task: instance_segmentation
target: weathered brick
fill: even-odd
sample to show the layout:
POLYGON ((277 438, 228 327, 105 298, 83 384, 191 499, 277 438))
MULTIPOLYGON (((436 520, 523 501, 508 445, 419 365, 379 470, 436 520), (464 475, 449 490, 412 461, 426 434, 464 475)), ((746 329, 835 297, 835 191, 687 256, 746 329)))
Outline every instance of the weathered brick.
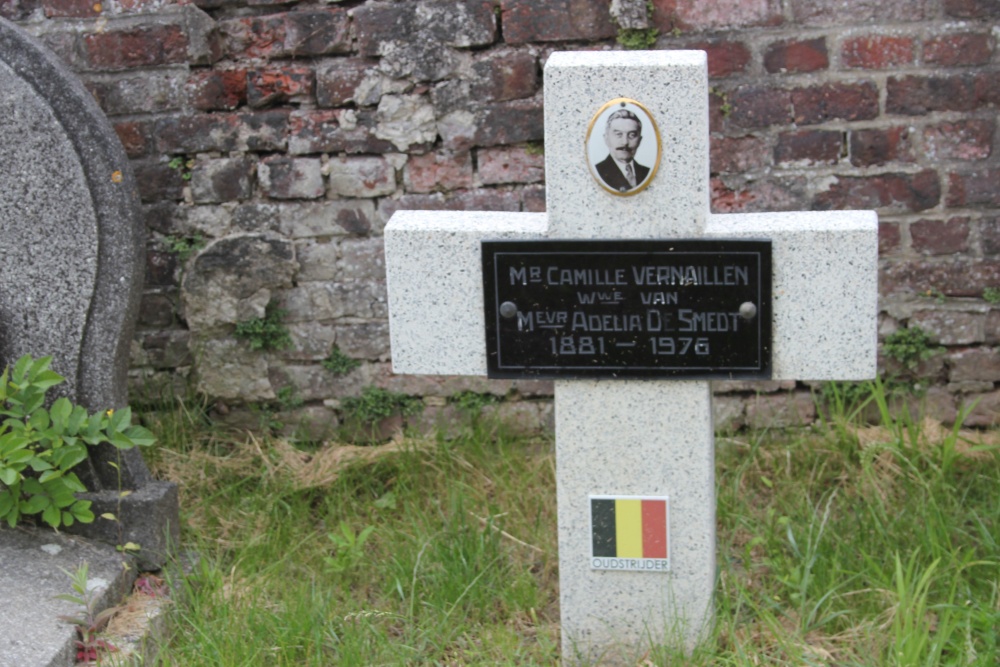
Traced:
POLYGON ((143 220, 147 229, 165 235, 173 235, 187 233, 184 225, 186 216, 180 206, 174 202, 158 202, 153 204, 143 206, 143 220))
POLYGON ((43 4, 40 0, 2 0, 0 3, 0 16, 8 20, 15 22, 25 19, 31 15, 33 11, 43 4))
POLYGON ((948 207, 982 206, 991 207, 1000 207, 1000 168, 986 168, 974 171, 950 173, 947 202, 948 207))
POLYGON ((471 188, 473 172, 471 156, 468 152, 449 153, 433 152, 427 154, 410 156, 407 162, 404 175, 404 182, 408 192, 424 193, 471 188))
POLYGON ((334 195, 349 197, 373 197, 391 194, 396 191, 396 176, 394 167, 383 157, 339 157, 330 159, 326 167, 329 174, 329 192, 334 195))
POLYGON ((242 201, 250 198, 252 194, 252 163, 246 156, 241 157, 200 160, 194 166, 190 183, 192 198, 196 204, 242 201))
POLYGON ((995 132, 995 120, 991 119, 973 119, 942 123, 924 128, 924 140, 928 159, 955 159, 968 161, 984 159, 990 156, 995 132))
POLYGON ((316 99, 319 107, 337 107, 352 102, 362 104, 360 100, 355 99, 356 91, 368 73, 376 68, 378 64, 376 60, 354 59, 335 59, 326 67, 316 68, 316 99))
POLYGON ((35 3, 43 8, 45 16, 49 18, 92 18, 100 15, 101 11, 100 3, 95 3, 94 0, 40 0, 40 2, 35 3))
POLYGON ((182 98, 179 92, 183 87, 183 74, 175 72, 145 72, 139 75, 115 77, 109 80, 84 79, 85 85, 95 98, 103 110, 110 116, 146 113, 158 113, 179 109, 182 105, 182 98))
POLYGON ((774 26, 783 23, 781 0, 716 0, 712 2, 698 2, 690 0, 653 0, 654 9, 653 18, 661 32, 668 32, 676 28, 688 31, 696 31, 729 28, 739 28, 751 26, 774 26))
POLYGON ((175 287, 177 283, 176 277, 178 272, 179 262, 176 254, 168 251, 148 246, 146 254, 145 286, 148 288, 153 287, 175 287))
POLYGON ((522 210, 526 212, 546 212, 546 203, 545 186, 538 186, 526 186, 521 190, 522 210))
POLYGON ((685 49, 703 50, 707 53, 709 78, 720 78, 739 73, 744 72, 751 59, 751 52, 744 43, 720 40, 685 43, 685 49))
MULTIPOLYGON (((980 394, 972 394, 963 398, 963 407, 972 407, 963 424, 969 428, 993 428, 1000 420, 1000 391, 994 391, 980 394)), ((954 422, 955 417, 950 421, 954 422)))
POLYGON ((977 106, 1000 106, 1000 71, 994 70, 988 70, 984 71, 979 71, 974 78, 974 84, 977 106))
POLYGON ((189 346, 191 332, 178 330, 166 331, 144 332, 140 337, 142 348, 149 365, 158 369, 174 368, 191 364, 193 360, 189 346))
POLYGON ((522 147, 504 147, 498 148, 481 149, 477 153, 477 158, 479 177, 482 183, 486 185, 509 183, 530 183, 541 182, 544 177, 544 156, 540 151, 532 150, 522 147))
POLYGON ((155 134, 157 142, 157 150, 162 153, 175 154, 191 154, 212 151, 231 151, 237 148, 239 122, 237 117, 229 114, 223 115, 197 114, 162 118, 157 121, 155 127, 155 134))
POLYGON ((711 210, 716 213, 730 213, 801 210, 807 203, 805 195, 805 178, 800 175, 785 178, 755 179, 734 178, 735 183, 728 186, 724 177, 711 178, 711 210))
POLYGON ((89 33, 83 36, 83 45, 90 66, 97 69, 115 70, 137 67, 166 65, 187 62, 188 37, 180 26, 167 24, 115 31, 89 33))
POLYGON ((914 60, 914 43, 911 37, 897 37, 885 35, 869 35, 846 40, 842 45, 840 55, 842 63, 848 68, 875 69, 885 69, 907 64, 912 64, 914 60))
POLYGON ((851 130, 849 145, 852 165, 860 167, 880 165, 892 162, 898 162, 909 163, 915 160, 910 130, 908 127, 899 126, 882 129, 851 130))
POLYGON ((815 39, 777 42, 769 45, 764 55, 764 66, 767 71, 773 73, 796 72, 810 72, 827 69, 829 65, 829 61, 825 37, 820 37, 815 39))
POLYGON ((258 166, 258 176, 262 191, 266 196, 276 199, 315 199, 323 196, 325 191, 319 158, 292 158, 279 155, 263 159, 258 166))
POLYGON ((234 69, 198 71, 193 73, 188 80, 185 87, 189 104, 196 109, 205 111, 218 110, 232 110, 245 103, 247 99, 247 72, 244 68, 234 69))
POLYGON ((147 293, 142 296, 139 307, 138 322, 139 327, 159 329, 172 326, 175 322, 176 305, 170 296, 160 293, 147 293))
POLYGON ((913 250, 928 255, 947 255, 968 251, 969 223, 969 218, 956 217, 946 221, 932 220, 920 220, 910 224, 910 232, 913 250))
MULTIPOLYGON (((70 32, 54 32, 37 36, 37 38, 73 71, 84 71, 88 69, 88 63, 80 47, 80 36, 70 32)), ((2 15, 2 0, 0 0, 0 15, 2 15)))
POLYGON ((616 27, 611 19, 608 2, 601 0, 547 0, 541 3, 536 0, 500 0, 504 42, 514 44, 537 42, 606 39, 616 35, 616 27))
POLYGON ((804 162, 808 164, 836 164, 839 160, 844 142, 843 133, 835 131, 804 130, 784 133, 779 136, 774 152, 774 158, 776 163, 795 162, 804 162))
POLYGON ((425 194, 407 194, 397 199, 386 198, 379 201, 378 212, 383 221, 387 221, 393 213, 399 210, 450 210, 454 211, 471 210, 494 211, 519 211, 521 207, 520 198, 516 191, 496 190, 473 190, 454 192, 447 195, 441 193, 425 194))
POLYGON ((771 163, 772 150, 766 137, 752 136, 726 137, 712 136, 710 147, 710 161, 712 173, 741 173, 766 166, 771 163))
POLYGON ((141 157, 147 154, 149 147, 148 129, 146 122, 136 121, 114 123, 114 128, 129 158, 134 158, 141 157))
POLYGON ((970 75, 930 76, 932 77, 912 75, 901 77, 889 77, 887 83, 886 112, 908 115, 924 115, 932 111, 968 111, 977 107, 976 78, 970 75))
POLYGON ((283 13, 265 16, 240 18, 221 21, 219 25, 222 35, 224 53, 235 59, 248 58, 252 59, 280 57, 284 54, 286 24, 283 13))
POLYGON ((880 292, 885 295, 896 294, 909 295, 940 292, 946 296, 981 298, 983 286, 1000 285, 1000 261, 964 258, 951 261, 945 261, 929 258, 922 261, 910 261, 886 264, 881 271, 879 284, 880 292))
POLYGON ((268 225, 271 219, 276 218, 274 227, 286 236, 296 239, 342 236, 346 234, 365 235, 372 230, 375 217, 375 205, 371 199, 338 199, 316 201, 283 203, 271 212, 264 210, 259 213, 251 213, 250 217, 262 217, 268 225))
POLYGON ((803 392, 773 394, 759 394, 747 401, 746 409, 746 422, 749 427, 760 429, 793 427, 811 424, 816 418, 816 402, 810 394, 803 392))
POLYGON ((878 22, 902 22, 919 21, 933 17, 937 9, 937 0, 851 0, 850 5, 845 5, 843 0, 796 0, 791 3, 792 14, 796 23, 813 26, 842 25, 847 21, 855 24, 862 25, 878 22))
POLYGON ((899 249, 901 244, 901 232, 898 224, 880 220, 878 228, 878 243, 879 255, 891 254, 899 249))
POLYGON ((343 282, 351 281, 370 282, 377 282, 385 279, 384 243, 381 238, 346 238, 338 244, 338 256, 336 262, 334 279, 343 282))
POLYGON ((492 7, 493 3, 488 0, 432 0, 422 3, 374 3, 366 4, 354 10, 354 26, 361 55, 370 56, 381 55, 402 43, 430 42, 456 47, 484 46, 493 42, 496 32, 496 22, 492 7))
MULTIPOLYGON (((111 10, 123 13, 133 13, 158 9, 164 6, 163 0, 116 0, 112 5, 111 10)), ((179 2, 176 4, 183 4, 179 2)), ((174 4, 172 1, 170 4, 174 4)))
POLYGON ((488 146, 512 144, 541 140, 543 136, 543 114, 541 101, 538 97, 525 100, 517 100, 484 105, 477 116, 477 125, 472 139, 476 146, 488 146))
POLYGON ((984 255, 989 256, 996 256, 1000 255, 1000 217, 986 217, 979 220, 980 239, 984 255))
POLYGON ((351 39, 349 29, 350 21, 346 10, 334 8, 333 9, 309 10, 291 12, 285 15, 285 29, 284 52, 293 57, 347 53, 351 52, 351 39))
POLYGON ((239 142, 246 150, 260 152, 283 151, 288 146, 289 118, 289 111, 284 109, 246 112, 238 114, 239 133, 239 142))
POLYGON ((995 345, 1000 344, 1000 311, 996 310, 990 310, 986 316, 985 325, 984 342, 989 345, 995 345))
POLYGON ((143 202, 154 202, 168 200, 180 200, 183 196, 184 181, 180 170, 169 167, 165 161, 132 161, 132 167, 139 190, 140 196, 143 202))
POLYGON ((938 36, 923 42, 923 58, 926 63, 943 66, 961 66, 987 64, 994 53, 989 33, 959 33, 948 35, 938 36))
POLYGON ((914 174, 891 173, 868 176, 840 176, 827 190, 816 195, 811 206, 815 210, 876 209, 885 213, 891 212, 920 211, 934 207, 939 203, 941 196, 940 184, 937 172, 932 170, 927 170, 914 174))
POLYGON ((407 43, 394 43, 383 49, 384 53, 380 61, 380 70, 393 79, 409 79, 420 82, 439 81, 457 73, 462 63, 457 51, 430 36, 422 35, 407 43))
POLYGON ((286 65, 279 67, 274 67, 252 70, 248 73, 247 82, 247 98, 249 106, 259 108, 290 101, 299 102, 307 100, 312 96, 314 88, 314 74, 312 69, 307 66, 286 65))
POLYGON ((738 127, 747 128, 763 128, 772 125, 780 125, 789 124, 792 119, 792 107, 791 98, 787 90, 765 87, 746 87, 742 86, 728 96, 728 102, 731 106, 731 111, 727 120, 738 127))
POLYGON ((470 86, 470 95, 475 99, 481 101, 502 101, 530 97, 537 92, 539 85, 538 67, 537 58, 529 52, 509 49, 492 52, 475 62, 472 67, 475 78, 470 86))
MULTIPOLYGON (((943 345, 965 345, 982 342, 984 335, 984 324, 985 318, 983 313, 941 309, 916 311, 910 318, 909 327, 918 327, 927 332, 932 343, 943 345)), ((976 379, 971 377, 962 379, 976 379)))
POLYGON ((977 347, 969 349, 951 352, 948 356, 949 378, 950 382, 973 381, 995 382, 1000 381, 1000 352, 991 347, 977 347))
POLYGON ((426 89, 416 89, 413 94, 399 95, 383 95, 375 112, 375 136, 391 142, 398 150, 406 152, 424 152, 437 138, 439 130, 434 108, 425 94, 426 89))
POLYGON ((814 86, 792 90, 790 94, 794 112, 794 122, 802 124, 822 123, 834 119, 838 119, 851 121, 877 118, 879 111, 879 95, 877 86, 869 81, 854 84, 837 83, 814 86))
POLYGON ((336 341, 342 352, 354 358, 385 361, 389 361, 389 331, 388 324, 384 322, 371 322, 337 326, 336 341))
POLYGON ((372 112, 356 112, 352 110, 293 111, 289 118, 289 152, 293 154, 301 154, 327 152, 334 153, 385 153, 394 150, 393 144, 375 136, 376 121, 372 112))
POLYGON ((977 19, 984 18, 1000 18, 1000 5, 994 0, 944 0, 944 8, 947 15, 952 17, 977 19))

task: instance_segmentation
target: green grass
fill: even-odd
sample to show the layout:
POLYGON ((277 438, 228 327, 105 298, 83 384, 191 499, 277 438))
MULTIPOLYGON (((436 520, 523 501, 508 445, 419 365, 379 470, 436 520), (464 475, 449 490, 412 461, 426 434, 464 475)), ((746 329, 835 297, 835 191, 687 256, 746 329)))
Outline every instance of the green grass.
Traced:
MULTIPOLYGON (((410 439, 381 448, 321 448, 303 452, 280 440, 221 434, 194 412, 172 411, 150 419, 164 443, 151 459, 155 470, 182 483, 183 545, 200 558, 172 610, 172 637, 162 653, 167 665, 266 665, 477 664, 548 665, 558 663, 559 630, 553 442, 511 437, 497 426, 479 422, 457 440, 410 439)), ((647 658, 651 665, 996 665, 1000 659, 1000 457, 995 447, 970 444, 969 434, 891 412, 878 388, 869 406, 854 404, 852 410, 882 413, 881 427, 858 427, 843 403, 828 412, 828 422, 814 430, 751 432, 717 440, 719 570, 714 631, 692 657, 659 646, 647 658)))

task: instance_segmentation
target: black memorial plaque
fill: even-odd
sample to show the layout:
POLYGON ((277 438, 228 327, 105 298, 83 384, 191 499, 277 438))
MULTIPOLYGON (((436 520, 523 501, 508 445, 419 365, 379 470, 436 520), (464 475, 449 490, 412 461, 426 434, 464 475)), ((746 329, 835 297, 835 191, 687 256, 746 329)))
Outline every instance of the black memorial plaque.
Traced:
POLYGON ((638 377, 668 377, 694 379, 769 379, 771 375, 771 242, 767 240, 710 240, 522 241, 482 241, 486 313, 486 335, 489 378, 638 377))

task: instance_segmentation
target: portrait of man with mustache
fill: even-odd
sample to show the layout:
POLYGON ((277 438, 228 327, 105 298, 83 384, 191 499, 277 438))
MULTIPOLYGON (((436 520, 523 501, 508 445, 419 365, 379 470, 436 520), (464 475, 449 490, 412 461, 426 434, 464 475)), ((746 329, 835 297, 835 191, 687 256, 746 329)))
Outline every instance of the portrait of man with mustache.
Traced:
POLYGON ((649 174, 650 168, 635 161, 635 154, 642 140, 642 122, 636 114, 629 110, 622 108, 610 114, 607 119, 603 137, 609 153, 605 159, 593 165, 597 173, 608 188, 620 193, 626 193, 640 186, 649 174))

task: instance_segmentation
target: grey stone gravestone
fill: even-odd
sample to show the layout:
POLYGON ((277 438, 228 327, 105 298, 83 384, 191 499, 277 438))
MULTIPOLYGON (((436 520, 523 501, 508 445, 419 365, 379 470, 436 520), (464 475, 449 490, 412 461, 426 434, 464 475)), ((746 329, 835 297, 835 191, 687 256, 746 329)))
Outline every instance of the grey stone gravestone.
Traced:
MULTIPOLYGON (((22 355, 53 356, 53 368, 67 379, 59 391, 92 412, 125 406, 129 350, 141 292, 144 267, 144 235, 137 188, 122 146, 101 110, 77 78, 45 47, 12 23, 0 20, 0 301, 0 364, 11 364, 22 355)), ((91 492, 94 514, 114 513, 120 522, 98 518, 93 524, 73 526, 72 531, 114 543, 129 541, 141 545, 140 560, 151 566, 162 565, 169 542, 178 540, 177 486, 152 479, 138 449, 120 452, 109 445, 97 449, 77 474, 91 492)))

